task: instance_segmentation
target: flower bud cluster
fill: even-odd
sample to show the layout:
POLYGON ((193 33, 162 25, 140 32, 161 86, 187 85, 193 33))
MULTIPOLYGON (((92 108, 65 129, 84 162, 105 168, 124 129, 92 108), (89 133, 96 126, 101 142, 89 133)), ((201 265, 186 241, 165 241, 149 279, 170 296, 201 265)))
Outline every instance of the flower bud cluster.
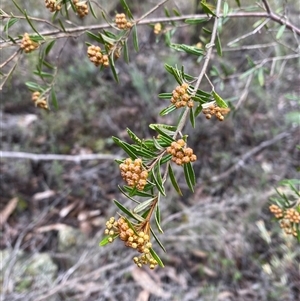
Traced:
POLYGON ((39 44, 31 40, 29 34, 27 33, 26 32, 23 36, 20 47, 27 53, 29 53, 33 51, 39 47, 39 44))
POLYGON ((228 108, 222 108, 214 104, 212 104, 208 107, 204 107, 202 111, 206 118, 207 119, 212 119, 210 118, 214 115, 220 120, 218 121, 223 121, 224 119, 224 115, 229 114, 227 113, 231 110, 228 108))
POLYGON ((269 206, 270 211, 273 213, 276 218, 281 219, 280 223, 280 227, 284 230, 286 234, 297 236, 297 226, 299 230, 300 218, 300 214, 296 209, 292 208, 287 209, 287 210, 283 209, 278 206, 273 204, 273 205, 269 206))
POLYGON ((101 47, 93 45, 92 45, 88 47, 87 53, 89 58, 91 62, 93 62, 96 67, 100 66, 98 65, 104 65, 102 66, 107 67, 109 66, 109 62, 108 55, 102 53, 101 48, 101 47))
POLYGON ((172 154, 172 161, 181 166, 182 165, 187 163, 196 161, 197 159, 196 155, 194 154, 192 149, 187 147, 185 141, 182 139, 177 140, 179 141, 175 141, 171 143, 171 146, 167 147, 167 153, 172 154))
POLYGON ((136 187, 139 191, 143 190, 147 182, 148 172, 145 170, 143 170, 142 161, 141 159, 135 159, 133 162, 131 158, 127 158, 124 162, 120 164, 119 168, 120 168, 122 178, 125 180, 130 187, 136 187))
POLYGON ((183 83, 182 85, 176 87, 172 92, 171 103, 173 104, 178 108, 187 106, 191 108, 194 105, 190 95, 189 95, 187 91, 189 86, 187 83, 183 83))
POLYGON ((73 0, 73 3, 75 7, 77 13, 80 18, 82 18, 86 16, 87 14, 88 16, 88 6, 86 1, 73 0))
POLYGON ((32 100, 35 104, 35 105, 39 107, 47 110, 48 109, 48 105, 47 102, 45 98, 40 98, 40 92, 37 91, 32 94, 32 100))
POLYGON ((116 24, 119 29, 121 29, 126 30, 131 28, 132 27, 132 23, 129 21, 127 19, 124 13, 120 13, 122 14, 116 14, 115 19, 116 24))
POLYGON ((46 8, 47 8, 51 11, 49 12, 55 12, 61 10, 61 7, 60 2, 62 1, 52 0, 45 0, 45 4, 46 8))
POLYGON ((162 26, 161 23, 156 23, 154 26, 154 34, 158 35, 161 31, 162 30, 162 26))
POLYGON ((274 204, 273 204, 269 206, 269 210, 273 213, 276 218, 282 218, 283 216, 283 210, 278 206, 274 204))
POLYGON ((152 247, 149 234, 137 229, 133 230, 129 225, 125 219, 121 217, 117 220, 112 216, 106 223, 105 235, 109 235, 108 241, 111 242, 118 236, 125 244, 125 246, 135 249, 142 254, 140 257, 134 257, 133 260, 139 268, 144 264, 149 264, 149 266, 152 270, 157 264, 157 261, 153 258, 150 252, 150 248, 152 247))

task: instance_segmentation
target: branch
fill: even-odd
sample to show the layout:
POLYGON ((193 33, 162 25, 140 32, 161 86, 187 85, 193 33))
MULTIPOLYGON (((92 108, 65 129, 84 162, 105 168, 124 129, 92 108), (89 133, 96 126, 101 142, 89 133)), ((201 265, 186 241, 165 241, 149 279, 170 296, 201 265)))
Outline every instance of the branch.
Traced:
POLYGON ((267 0, 262 0, 263 3, 266 9, 267 13, 267 18, 268 18, 282 25, 284 25, 293 32, 297 34, 298 35, 300 35, 300 28, 297 27, 288 21, 287 20, 283 20, 282 17, 281 17, 273 12, 267 0))
POLYGON ((217 182, 226 178, 232 173, 236 171, 242 167, 248 159, 262 150, 267 147, 268 147, 273 144, 282 139, 289 137, 291 134, 287 132, 283 132, 271 139, 263 142, 246 153, 232 166, 229 169, 222 173, 216 176, 214 176, 208 181, 211 182, 217 182))
MULTIPOLYGON (((216 15, 210 41, 206 46, 206 48, 208 48, 204 62, 203 66, 199 75, 196 83, 194 87, 193 96, 196 92, 199 87, 203 77, 206 72, 212 53, 215 40, 216 39, 218 24, 219 13, 220 13, 221 0, 218 0, 216 10, 216 15)), ((183 114, 182 118, 181 118, 176 131, 174 135, 174 137, 176 137, 178 133, 182 130, 186 122, 190 108, 188 107, 187 106, 183 114)))
MULTIPOLYGON (((234 12, 232 13, 228 13, 225 17, 232 18, 247 18, 251 17, 260 18, 266 18, 271 19, 276 22, 280 24, 284 25, 295 33, 300 36, 300 28, 299 28, 287 21, 280 19, 282 18, 274 13, 270 14, 266 12, 234 12)), ((106 29, 112 26, 108 24, 96 24, 98 25, 79 26, 75 28, 65 28, 65 31, 61 30, 56 30, 40 32, 40 36, 52 36, 52 38, 62 38, 71 36, 75 34, 80 34, 88 30, 90 31, 95 30, 106 29)), ((186 15, 169 17, 151 18, 138 21, 139 25, 146 25, 158 23, 164 23, 180 21, 184 21, 187 19, 205 19, 210 20, 206 14, 189 14, 191 15, 186 15)), ((6 47, 15 46, 17 45, 8 40, 0 42, 0 48, 6 47)), ((219 16, 221 19, 224 15, 220 13, 219 16)), ((29 19, 33 19, 30 16, 29 19)), ((18 41, 18 38, 14 39, 18 41)))
POLYGON ((14 152, 0 151, 0 158, 19 159, 26 159, 36 161, 55 161, 53 160, 62 161, 70 161, 74 162, 79 163, 82 161, 93 160, 113 160, 120 159, 120 157, 115 155, 103 154, 94 154, 74 155, 70 155, 48 154, 38 154, 22 152, 14 152))

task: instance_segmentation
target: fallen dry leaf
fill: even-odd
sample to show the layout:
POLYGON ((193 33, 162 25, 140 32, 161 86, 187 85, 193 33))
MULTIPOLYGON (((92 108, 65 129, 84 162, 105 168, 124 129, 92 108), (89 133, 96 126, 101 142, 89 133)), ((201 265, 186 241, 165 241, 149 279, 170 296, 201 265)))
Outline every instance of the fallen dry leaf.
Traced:
POLYGON ((55 195, 55 191, 51 190, 47 190, 47 191, 36 193, 33 195, 33 200, 35 201, 39 201, 44 199, 49 198, 55 195))
POLYGON ((168 299, 172 296, 171 295, 163 290, 151 277, 148 273, 143 270, 138 268, 134 268, 132 271, 132 276, 137 283, 145 290, 154 295, 158 297, 162 297, 163 298, 168 299))
POLYGON ((150 296, 150 293, 148 291, 144 290, 142 290, 137 297, 136 301, 148 301, 150 296))
POLYGON ((232 293, 229 291, 222 291, 224 292, 220 292, 217 297, 217 300, 219 301, 228 300, 228 298, 232 298, 234 297, 233 293, 232 293))
POLYGON ((9 217, 13 212, 17 206, 18 202, 18 198, 16 197, 12 199, 11 199, 5 207, 0 213, 0 225, 2 225, 6 222, 9 217))

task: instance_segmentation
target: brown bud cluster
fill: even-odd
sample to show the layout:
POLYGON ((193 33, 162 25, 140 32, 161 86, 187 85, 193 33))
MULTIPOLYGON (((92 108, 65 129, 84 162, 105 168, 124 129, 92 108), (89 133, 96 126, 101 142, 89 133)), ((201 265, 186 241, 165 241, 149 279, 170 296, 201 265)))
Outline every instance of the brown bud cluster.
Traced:
POLYGON ((39 44, 31 40, 28 33, 25 33, 23 36, 20 47, 27 53, 29 53, 33 51, 39 47, 39 44))
POLYGON ((177 142, 175 141, 171 143, 171 146, 167 147, 167 153, 172 154, 172 161, 181 166, 182 165, 187 163, 196 161, 197 159, 196 155, 194 154, 192 149, 187 147, 185 142, 183 139, 179 139, 177 142))
POLYGON ((48 109, 49 109, 47 102, 45 98, 40 98, 40 92, 37 91, 32 94, 32 100, 35 104, 35 105, 39 107, 47 110, 48 109))
POLYGON ((299 230, 300 218, 300 213, 296 210, 294 208, 290 208, 286 210, 281 208, 278 206, 273 204, 269 206, 270 211, 273 213, 276 218, 281 219, 280 223, 280 227, 284 230, 286 234, 297 236, 297 226, 299 230))
POLYGON ((176 87, 172 92, 171 103, 175 105, 177 109, 178 108, 188 106, 189 108, 193 107, 194 104, 192 100, 191 101, 191 96, 189 95, 187 91, 189 86, 187 83, 183 83, 182 85, 176 87))
POLYGON ((153 270, 157 264, 157 262, 152 256, 150 252, 151 245, 149 233, 145 233, 144 231, 137 229, 132 229, 129 225, 127 221, 122 217, 117 220, 112 216, 106 223, 105 235, 109 235, 108 241, 111 242, 118 236, 125 244, 125 246, 135 249, 140 253, 143 254, 139 257, 134 257, 133 260, 137 265, 138 267, 142 267, 143 264, 148 265, 153 270))
POLYGON ((131 158, 127 158, 124 162, 120 164, 119 168, 120 168, 122 178, 125 180, 130 187, 135 187, 139 190, 142 191, 147 182, 148 172, 145 170, 143 168, 141 159, 135 159, 133 162, 131 158))
POLYGON ((109 66, 109 62, 108 55, 102 53, 101 48, 98 46, 92 45, 88 47, 87 53, 89 58, 91 62, 93 62, 96 67, 100 66, 98 65, 104 65, 102 66, 107 67, 109 66))
POLYGON ((157 35, 161 32, 162 28, 162 27, 161 23, 156 23, 154 26, 154 33, 157 35))
POLYGON ((121 29, 126 30, 131 28, 132 27, 132 23, 129 21, 127 19, 124 13, 120 13, 122 14, 116 14, 115 19, 116 24, 119 29, 121 29))
POLYGON ((291 223, 295 223, 299 224, 300 222, 300 213, 293 208, 289 208, 291 209, 287 209, 285 213, 285 218, 289 220, 291 223))
POLYGON ((273 204, 269 206, 269 210, 273 213, 276 218, 282 218, 283 216, 283 210, 281 208, 274 204, 273 204))
POLYGON ((45 4, 46 8, 47 8, 51 11, 49 12, 55 12, 61 10, 61 7, 60 2, 62 1, 52 0, 45 0, 45 4))
POLYGON ((88 6, 86 1, 73 0, 73 3, 75 7, 77 13, 80 18, 82 18, 86 16, 87 14, 88 16, 88 6))
POLYGON ((202 111, 206 118, 207 119, 212 119, 210 118, 214 115, 220 120, 218 121, 223 121, 224 119, 224 115, 228 114, 230 110, 229 108, 223 108, 216 106, 218 105, 212 104, 208 107, 204 107, 202 111))

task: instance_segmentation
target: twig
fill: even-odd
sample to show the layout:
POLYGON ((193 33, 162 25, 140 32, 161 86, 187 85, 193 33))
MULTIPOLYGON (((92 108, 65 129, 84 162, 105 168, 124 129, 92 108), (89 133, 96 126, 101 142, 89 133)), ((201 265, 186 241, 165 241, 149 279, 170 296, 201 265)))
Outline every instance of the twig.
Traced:
MULTIPOLYGON (((273 13, 271 15, 266 12, 234 12, 232 13, 228 13, 225 17, 232 18, 248 18, 252 17, 259 18, 266 18, 271 19, 276 22, 281 24, 285 24, 288 29, 292 30, 295 34, 300 35, 300 29, 287 21, 283 21, 279 16, 273 13)), ((52 38, 62 38, 70 36, 76 33, 80 33, 84 32, 88 30, 90 31, 104 29, 112 27, 108 24, 96 24, 98 25, 79 26, 75 28, 65 28, 65 31, 60 30, 45 31, 40 33, 41 36, 52 36, 52 38)), ((184 21, 187 19, 205 19, 209 20, 206 14, 191 14, 187 15, 168 17, 152 18, 146 19, 139 21, 139 25, 145 25, 157 23, 164 23, 180 21, 184 21)), ((0 48, 15 46, 15 44, 7 40, 0 43, 0 48)), ((219 18, 223 17, 223 14, 219 14, 219 18)), ((14 39, 18 41, 18 38, 14 39)))
POLYGON ((263 21, 262 24, 261 24, 252 31, 239 37, 228 43, 227 42, 227 46, 229 46, 238 42, 250 36, 255 34, 261 30, 270 20, 271 19, 267 19, 263 21))
POLYGON ((284 25, 289 29, 298 35, 300 35, 300 28, 297 27, 292 24, 288 21, 287 20, 283 20, 280 16, 276 14, 272 11, 270 6, 267 0, 262 0, 266 9, 268 16, 268 18, 282 25, 284 25))
POLYGON ((70 161, 74 162, 79 163, 82 161, 93 160, 113 160, 120 159, 120 157, 115 155, 103 154, 90 154, 74 155, 70 155, 48 154, 38 154, 22 152, 14 152, 0 151, 0 158, 21 159, 26 159, 36 161, 70 161))
POLYGON ((156 10, 161 6, 167 2, 168 1, 170 0, 164 0, 162 1, 155 6, 150 10, 143 15, 138 19, 136 20, 136 24, 137 24, 142 20, 144 19, 156 10))
MULTIPOLYGON (((216 10, 216 15, 212 32, 210 42, 206 45, 207 51, 205 59, 201 70, 196 83, 194 87, 194 90, 192 94, 194 96, 199 87, 204 75, 205 75, 210 59, 212 54, 213 48, 217 33, 218 24, 218 20, 220 11, 221 2, 222 1, 218 0, 216 10)), ((179 132, 181 132, 186 122, 187 117, 190 109, 191 108, 187 107, 184 112, 182 118, 181 118, 174 136, 175 137, 177 136, 179 132)))
POLYGON ((208 181, 211 182, 217 182, 226 178, 232 173, 236 171, 242 167, 248 159, 265 148, 270 146, 278 141, 283 139, 289 137, 291 134, 287 132, 283 132, 271 139, 263 142, 246 153, 232 166, 229 169, 222 173, 216 176, 214 176, 208 181))

